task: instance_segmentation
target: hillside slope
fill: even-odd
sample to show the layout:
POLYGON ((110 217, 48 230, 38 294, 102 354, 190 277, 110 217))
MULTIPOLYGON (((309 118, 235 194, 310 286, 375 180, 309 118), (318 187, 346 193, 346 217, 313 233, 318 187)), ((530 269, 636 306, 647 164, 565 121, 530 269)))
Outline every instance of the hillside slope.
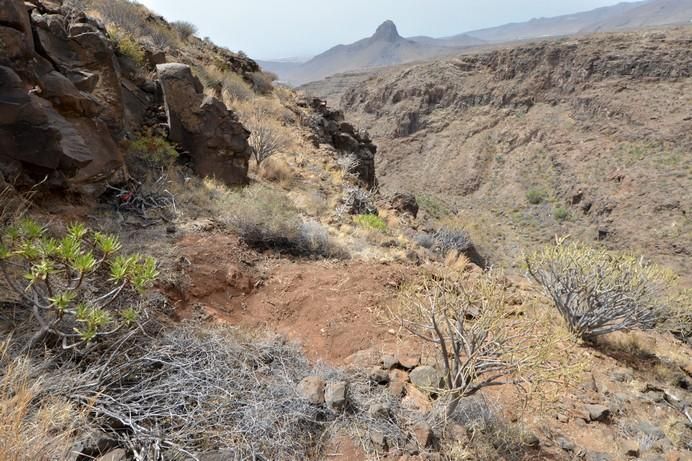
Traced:
POLYGON ((535 18, 525 22, 513 23, 490 28, 472 31, 463 34, 481 39, 485 41, 498 43, 554 36, 559 36, 600 31, 614 31, 671 24, 685 24, 692 20, 692 0, 644 0, 646 1, 625 2, 584 12, 548 18, 535 18))
POLYGON ((529 45, 384 72, 348 90, 341 101, 347 114, 369 128, 380 148, 378 174, 384 190, 410 190, 418 194, 434 194, 459 206, 465 225, 497 260, 515 261, 521 246, 550 241, 554 235, 572 234, 588 241, 601 240, 610 247, 630 250, 655 257, 688 275, 692 274, 692 155, 692 27, 667 32, 615 34, 529 45))

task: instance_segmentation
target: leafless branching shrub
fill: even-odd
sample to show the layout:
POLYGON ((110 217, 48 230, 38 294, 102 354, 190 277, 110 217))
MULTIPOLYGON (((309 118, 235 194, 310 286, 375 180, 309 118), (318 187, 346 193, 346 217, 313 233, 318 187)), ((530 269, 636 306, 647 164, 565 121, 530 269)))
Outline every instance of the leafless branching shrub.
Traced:
POLYGON ((674 279, 672 274, 639 258, 592 248, 579 243, 568 243, 561 240, 554 246, 550 246, 527 257, 526 262, 529 275, 542 286, 573 333, 584 340, 591 340, 597 336, 621 330, 654 328, 661 318, 669 310, 667 293, 674 279))
POLYGON ((294 143, 292 131, 280 122, 284 108, 277 101, 266 98, 256 98, 244 102, 240 101, 232 107, 238 112, 242 122, 251 132, 248 142, 252 148, 254 157, 258 165, 273 155, 291 148, 294 143))
POLYGON ((536 338, 534 326, 520 317, 511 316, 504 303, 505 290, 498 278, 491 274, 486 274, 465 286, 453 277, 431 275, 425 278, 420 285, 404 291, 402 297, 403 305, 399 315, 403 327, 418 337, 437 345, 445 386, 442 392, 447 398, 445 412, 447 416, 453 415, 461 400, 487 387, 516 382, 519 378, 515 375, 519 370, 536 365, 542 353, 538 344, 532 340, 536 338))
POLYGON ((354 186, 346 186, 341 203, 337 209, 337 214, 364 215, 370 214, 375 215, 379 214, 377 208, 374 204, 374 193, 362 188, 354 186))
POLYGON ((348 154, 343 156, 342 156, 337 159, 337 163, 345 175, 346 174, 354 174, 357 170, 360 164, 359 158, 353 154, 348 154))
POLYGON ((80 366, 62 367, 44 390, 45 395, 64 396, 74 403, 88 408, 97 426, 131 450, 137 460, 188 459, 197 455, 225 450, 229 460, 265 459, 290 460, 321 459, 323 444, 331 433, 349 433, 362 439, 366 449, 375 450, 367 436, 372 431, 383 433, 392 447, 404 446, 410 436, 406 428, 409 415, 399 409, 397 400, 385 387, 374 384, 366 374, 349 374, 320 365, 313 368, 297 347, 277 338, 248 340, 235 330, 221 327, 209 329, 188 325, 144 341, 134 341, 124 338, 99 360, 80 366), (324 380, 348 381, 349 406, 342 412, 329 411, 326 406, 313 404, 297 395, 296 386, 305 376, 321 376, 324 380), (384 405, 392 411, 375 414, 368 410, 376 403, 384 405))

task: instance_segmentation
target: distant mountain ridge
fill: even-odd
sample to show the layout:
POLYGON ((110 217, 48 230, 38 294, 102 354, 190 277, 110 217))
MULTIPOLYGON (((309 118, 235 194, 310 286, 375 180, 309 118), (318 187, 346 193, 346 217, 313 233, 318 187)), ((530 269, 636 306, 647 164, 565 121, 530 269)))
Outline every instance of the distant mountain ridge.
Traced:
POLYGON ((324 78, 337 73, 358 69, 368 69, 388 66, 452 54, 455 49, 465 46, 476 46, 483 43, 481 39, 469 37, 457 37, 453 39, 439 40, 427 37, 405 38, 400 35, 396 26, 393 21, 389 20, 381 24, 372 36, 347 45, 338 45, 302 64, 272 61, 260 61, 261 65, 267 70, 277 73, 282 80, 294 84, 300 84, 324 78))
POLYGON ((457 53, 462 50, 494 44, 547 37, 561 36, 689 23, 692 19, 692 0, 645 0, 618 4, 578 13, 549 18, 535 18, 529 21, 476 30, 448 37, 436 38, 422 36, 406 38, 400 36, 394 21, 384 21, 372 36, 347 45, 338 45, 303 63, 279 61, 265 61, 260 63, 265 69, 276 73, 285 82, 298 85, 322 79, 335 74, 352 71, 358 71, 432 59, 457 53))

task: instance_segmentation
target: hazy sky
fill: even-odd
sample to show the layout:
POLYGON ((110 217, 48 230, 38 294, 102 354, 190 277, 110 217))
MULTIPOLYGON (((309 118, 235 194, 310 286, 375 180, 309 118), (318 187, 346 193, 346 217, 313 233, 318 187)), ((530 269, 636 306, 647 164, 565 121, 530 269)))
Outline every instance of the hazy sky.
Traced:
POLYGON ((198 25, 200 37, 208 36, 217 44, 226 46, 233 50, 242 50, 253 58, 262 59, 314 55, 338 44, 352 42, 372 34, 377 26, 387 19, 394 20, 403 36, 426 35, 436 37, 453 35, 469 30, 528 20, 535 17, 546 17, 577 12, 617 3, 617 0, 139 0, 169 20, 185 20, 198 25))

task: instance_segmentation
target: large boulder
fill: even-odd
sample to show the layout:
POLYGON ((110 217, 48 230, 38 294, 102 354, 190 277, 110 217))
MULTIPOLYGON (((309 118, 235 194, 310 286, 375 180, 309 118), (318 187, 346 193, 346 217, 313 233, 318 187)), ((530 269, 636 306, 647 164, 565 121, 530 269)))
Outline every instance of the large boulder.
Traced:
POLYGON ((228 110, 222 102, 212 97, 205 97, 201 83, 193 75, 189 66, 175 63, 157 65, 157 71, 163 92, 169 127, 169 136, 172 141, 177 143, 190 153, 196 173, 202 176, 216 177, 229 185, 238 185, 247 183, 247 174, 251 150, 247 140, 250 134, 238 120, 234 113, 228 110))

